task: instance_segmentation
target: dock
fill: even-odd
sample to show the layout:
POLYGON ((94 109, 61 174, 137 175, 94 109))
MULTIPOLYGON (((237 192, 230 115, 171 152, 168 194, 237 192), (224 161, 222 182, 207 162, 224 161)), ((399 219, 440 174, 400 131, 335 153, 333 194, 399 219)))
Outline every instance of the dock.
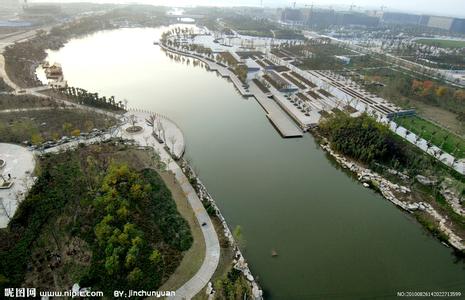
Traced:
POLYGON ((267 114, 266 116, 282 136, 286 138, 297 137, 303 137, 303 131, 297 126, 293 120, 289 118, 286 112, 282 110, 278 104, 272 99, 266 96, 258 87, 254 82, 250 82, 249 90, 253 93, 253 95, 259 104, 260 104, 267 114))

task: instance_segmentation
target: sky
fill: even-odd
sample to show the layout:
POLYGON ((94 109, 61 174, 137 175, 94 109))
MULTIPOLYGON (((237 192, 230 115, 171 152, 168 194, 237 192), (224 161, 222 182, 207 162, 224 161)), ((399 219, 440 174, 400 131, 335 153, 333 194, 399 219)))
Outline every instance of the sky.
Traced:
MULTIPOLYGON (((375 9, 379 10, 381 6, 386 6, 385 11, 401 11, 449 16, 465 17, 465 0, 302 0, 300 1, 296 0, 296 7, 313 4, 316 6, 323 6, 327 7, 332 6, 336 9, 341 7, 346 9, 352 4, 365 9, 375 9)), ((259 6, 262 1, 264 6, 281 7, 294 5, 292 0, 29 0, 29 2, 90 2, 113 3, 147 3, 157 5, 186 6, 202 5, 223 6, 259 6)))

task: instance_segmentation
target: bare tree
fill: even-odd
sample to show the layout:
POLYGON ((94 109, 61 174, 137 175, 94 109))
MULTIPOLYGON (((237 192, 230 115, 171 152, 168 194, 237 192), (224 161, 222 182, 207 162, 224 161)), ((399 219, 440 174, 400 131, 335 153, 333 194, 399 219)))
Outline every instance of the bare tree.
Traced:
POLYGON ((151 114, 146 120, 147 125, 151 127, 152 127, 152 133, 156 132, 155 131, 155 128, 157 124, 155 123, 157 123, 157 119, 158 119, 156 115, 155 114, 151 114))
MULTIPOLYGON (((11 220, 11 216, 12 217, 9 212, 9 209, 7 207, 7 204, 6 204, 4 199, 2 198, 0 198, 0 211, 1 209, 4 213, 4 215, 9 219, 7 220, 11 220)), ((8 206, 10 206, 9 204, 8 206)))
POLYGON ((157 122, 157 125, 158 137, 164 141, 165 142, 166 142, 165 137, 165 132, 163 124, 159 119, 157 122), (162 134, 163 132, 163 136, 162 134))
POLYGON ((174 146, 175 146, 177 140, 175 135, 170 136, 168 137, 168 141, 170 142, 172 146, 171 151, 174 156, 175 154, 175 150, 174 146))
POLYGON ((130 114, 128 118, 131 125, 134 126, 135 126, 136 123, 137 125, 138 120, 137 116, 133 114, 130 114))

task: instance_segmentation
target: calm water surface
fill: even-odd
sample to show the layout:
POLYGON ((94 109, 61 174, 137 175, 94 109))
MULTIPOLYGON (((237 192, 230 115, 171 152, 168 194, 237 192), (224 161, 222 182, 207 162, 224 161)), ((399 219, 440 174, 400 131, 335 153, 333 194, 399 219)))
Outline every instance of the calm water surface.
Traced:
POLYGON ((49 53, 49 62, 60 62, 70 85, 80 87, 122 100, 126 98, 131 106, 159 112, 175 120, 184 131, 187 144, 187 154, 231 226, 242 225, 247 242, 246 255, 254 273, 258 275, 269 299, 351 299, 394 298, 397 291, 461 291, 465 295, 465 271, 463 263, 455 263, 450 250, 431 237, 409 216, 372 191, 364 188, 330 163, 309 134, 301 139, 283 140, 270 124, 256 100, 240 98, 232 84, 199 66, 173 61, 153 43, 164 29, 125 29, 102 32, 72 41, 59 51, 49 53), (271 258, 271 249, 276 249, 280 257, 271 258))

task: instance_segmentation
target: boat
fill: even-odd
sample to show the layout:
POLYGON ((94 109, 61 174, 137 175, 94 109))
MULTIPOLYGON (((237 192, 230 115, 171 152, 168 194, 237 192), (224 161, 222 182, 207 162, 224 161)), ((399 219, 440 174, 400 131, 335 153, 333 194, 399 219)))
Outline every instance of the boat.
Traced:
POLYGON ((277 257, 278 255, 277 251, 274 249, 272 249, 271 254, 272 257, 277 257))

